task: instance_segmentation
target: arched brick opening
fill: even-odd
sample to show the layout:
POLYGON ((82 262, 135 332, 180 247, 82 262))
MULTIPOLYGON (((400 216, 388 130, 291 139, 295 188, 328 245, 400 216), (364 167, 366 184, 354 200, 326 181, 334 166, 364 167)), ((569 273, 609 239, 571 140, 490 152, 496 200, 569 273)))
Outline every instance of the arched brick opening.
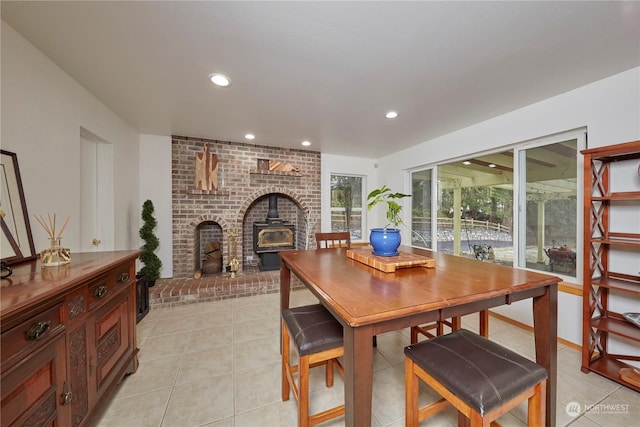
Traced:
POLYGON ((217 224, 221 230, 221 238, 220 240, 223 258, 222 259, 222 266, 228 265, 227 252, 227 235, 229 228, 228 222, 218 215, 200 215, 195 218, 186 226, 185 241, 186 247, 191 249, 186 252, 186 260, 184 260, 185 265, 195 273, 199 269, 202 258, 202 247, 205 243, 200 240, 200 234, 199 229, 203 224, 208 223, 217 224))
POLYGON ((237 229, 242 230, 242 235, 238 240, 238 257, 242 253, 243 268, 257 267, 258 260, 253 247, 253 224, 256 213, 251 209, 257 209, 261 220, 265 217, 267 212, 266 208, 257 208, 256 203, 267 196, 275 193, 284 202, 288 201, 297 207, 294 215, 290 211, 287 219, 296 225, 296 249, 305 249, 308 244, 310 210, 307 201, 298 193, 287 188, 278 186, 269 186, 257 190, 250 195, 244 202, 239 210, 236 220, 236 225, 237 229))
POLYGON ((284 187, 266 187, 256 191, 247 198, 239 210, 237 220, 237 224, 242 224, 248 208, 258 199, 263 196, 275 193, 285 195, 295 202, 303 212, 304 215, 309 216, 309 208, 306 202, 299 194, 284 187))

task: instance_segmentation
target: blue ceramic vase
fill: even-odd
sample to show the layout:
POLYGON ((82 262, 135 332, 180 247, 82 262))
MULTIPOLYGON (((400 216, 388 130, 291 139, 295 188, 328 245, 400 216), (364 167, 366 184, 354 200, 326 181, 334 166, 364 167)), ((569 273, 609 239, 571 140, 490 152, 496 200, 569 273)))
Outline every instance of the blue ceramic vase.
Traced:
POLYGON ((395 228, 372 228, 370 235, 370 243, 373 248, 373 254, 379 256, 396 256, 399 254, 398 249, 401 243, 401 237, 400 230, 395 228))

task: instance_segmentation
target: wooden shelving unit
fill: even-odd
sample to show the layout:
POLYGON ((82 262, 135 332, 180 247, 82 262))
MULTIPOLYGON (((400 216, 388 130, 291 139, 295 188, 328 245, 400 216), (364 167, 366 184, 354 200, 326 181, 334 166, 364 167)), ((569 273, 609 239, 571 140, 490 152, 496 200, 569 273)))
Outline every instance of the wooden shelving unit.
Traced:
MULTIPOLYGON (((624 319, 623 315, 610 303, 614 292, 617 298, 640 299, 640 275, 612 271, 611 266, 617 251, 640 249, 640 224, 615 223, 616 231, 612 231, 611 216, 618 209, 632 206, 640 211, 640 191, 619 191, 620 183, 612 180, 612 169, 616 167, 616 162, 640 159, 640 140, 626 143, 581 151, 584 156, 584 236, 583 297, 583 327, 582 370, 595 372, 639 392, 639 387, 620 378, 620 369, 634 367, 628 361, 640 362, 640 329, 624 319), (610 351, 612 339, 619 339, 637 346, 637 351, 632 354, 615 354, 610 351), (617 231, 625 228, 629 231, 617 231)), ((635 187, 640 187, 640 165, 638 169, 625 185, 636 181, 635 187)))

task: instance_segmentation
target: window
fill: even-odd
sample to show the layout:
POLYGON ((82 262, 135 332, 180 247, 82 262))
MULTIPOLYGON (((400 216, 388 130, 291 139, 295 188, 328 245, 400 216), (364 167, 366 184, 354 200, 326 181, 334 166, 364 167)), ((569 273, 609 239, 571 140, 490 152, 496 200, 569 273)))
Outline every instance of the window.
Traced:
POLYGON ((520 150, 518 155, 520 166, 520 238, 518 266, 576 277, 578 222, 577 194, 578 190, 578 170, 577 165, 578 139, 569 140, 520 150))
POLYGON ((423 170, 421 171, 413 172, 411 176, 412 188, 412 195, 411 200, 412 204, 411 235, 411 241, 412 245, 420 247, 431 248, 432 232, 432 195, 432 170, 423 170))
POLYGON ((513 151, 509 150, 482 156, 475 156, 438 167, 438 222, 437 247, 439 251, 513 265, 513 151))
POLYGON ((437 251, 578 278, 580 273, 575 267, 581 263, 582 254, 575 250, 581 245, 582 216, 578 205, 582 169, 578 155, 580 150, 585 148, 585 131, 577 131, 516 145, 496 153, 470 155, 466 158, 411 173, 412 193, 412 245, 426 247, 415 235, 419 234, 426 239, 428 248, 436 247, 437 251), (437 177, 435 189, 432 183, 433 177, 437 177), (437 214, 434 218, 432 208, 437 214))
POLYGON ((351 240, 363 240, 363 208, 364 204, 363 185, 363 176, 337 175, 331 174, 331 231, 349 231, 351 235, 351 240))

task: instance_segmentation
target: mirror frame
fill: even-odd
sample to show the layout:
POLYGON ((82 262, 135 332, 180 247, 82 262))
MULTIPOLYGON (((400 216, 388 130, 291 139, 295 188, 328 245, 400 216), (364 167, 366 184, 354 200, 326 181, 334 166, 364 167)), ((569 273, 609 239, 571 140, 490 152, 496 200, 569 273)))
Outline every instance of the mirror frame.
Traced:
POLYGON ((0 149, 0 180, 1 184, 0 213, 2 261, 9 265, 33 259, 37 256, 32 235, 26 203, 16 153, 0 149))

